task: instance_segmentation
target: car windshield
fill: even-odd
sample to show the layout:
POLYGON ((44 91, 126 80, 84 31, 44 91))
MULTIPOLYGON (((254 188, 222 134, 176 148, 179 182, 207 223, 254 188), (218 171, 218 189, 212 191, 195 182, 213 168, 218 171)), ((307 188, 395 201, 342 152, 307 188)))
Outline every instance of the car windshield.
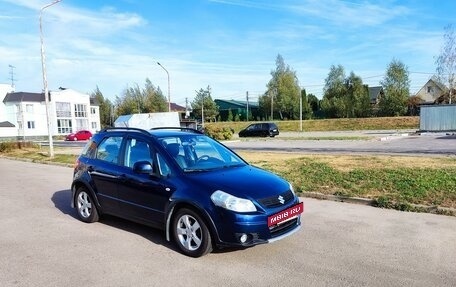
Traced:
POLYGON ((246 165, 245 161, 230 150, 208 136, 197 134, 199 135, 190 135, 168 136, 160 139, 162 144, 171 156, 185 172, 205 171, 224 168, 229 168, 246 165))

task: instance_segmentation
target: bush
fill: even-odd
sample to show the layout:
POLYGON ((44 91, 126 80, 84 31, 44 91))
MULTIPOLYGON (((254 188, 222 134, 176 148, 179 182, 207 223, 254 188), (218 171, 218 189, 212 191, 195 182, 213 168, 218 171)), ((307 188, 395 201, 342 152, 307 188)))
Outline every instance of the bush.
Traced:
POLYGON ((12 151, 14 149, 16 145, 14 142, 0 142, 0 153, 4 153, 12 151))
POLYGON ((206 125, 208 126, 205 126, 204 132, 209 136, 217 140, 228 140, 232 138, 233 134, 233 130, 225 127, 216 126, 210 125, 206 125))
POLYGON ((10 152, 15 149, 29 148, 33 147, 37 147, 37 144, 32 142, 26 141, 28 142, 22 141, 19 141, 15 142, 0 142, 0 153, 5 153, 10 152))

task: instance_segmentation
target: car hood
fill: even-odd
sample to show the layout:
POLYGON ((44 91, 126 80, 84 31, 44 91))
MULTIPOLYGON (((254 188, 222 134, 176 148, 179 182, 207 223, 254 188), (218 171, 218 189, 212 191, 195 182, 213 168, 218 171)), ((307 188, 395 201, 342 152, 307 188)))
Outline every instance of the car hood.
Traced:
POLYGON ((67 137, 75 136, 75 134, 73 133, 69 134, 68 133, 67 137))
POLYGON ((284 193, 285 191, 289 190, 289 183, 280 177, 272 173, 250 165, 247 165, 242 167, 235 167, 212 171, 191 173, 188 174, 189 176, 196 186, 202 187, 210 193, 210 194, 218 189, 238 197, 251 199, 255 200, 284 193))

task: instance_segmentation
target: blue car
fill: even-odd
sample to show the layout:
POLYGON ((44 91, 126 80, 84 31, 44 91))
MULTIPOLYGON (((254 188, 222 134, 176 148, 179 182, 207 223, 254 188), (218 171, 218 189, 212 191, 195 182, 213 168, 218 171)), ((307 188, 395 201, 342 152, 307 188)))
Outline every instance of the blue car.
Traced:
POLYGON ((210 252, 216 247, 238 246, 246 247, 278 240, 294 233, 300 228, 301 222, 300 216, 305 207, 295 194, 290 183, 274 174, 249 164, 234 152, 219 142, 195 130, 184 128, 163 128, 147 130, 132 128, 109 128, 101 131, 94 135, 84 148, 76 163, 73 175, 71 204, 82 221, 89 223, 97 221, 105 213, 163 230, 168 241, 174 241, 183 254, 193 257, 200 257, 210 252))

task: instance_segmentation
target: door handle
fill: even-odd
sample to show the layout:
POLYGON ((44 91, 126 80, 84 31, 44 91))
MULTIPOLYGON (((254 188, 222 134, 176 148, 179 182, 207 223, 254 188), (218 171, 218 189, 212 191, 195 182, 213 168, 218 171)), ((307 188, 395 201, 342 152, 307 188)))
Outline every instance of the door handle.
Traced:
POLYGON ((123 182, 124 183, 128 181, 130 179, 124 174, 122 174, 118 176, 119 181, 123 182))

